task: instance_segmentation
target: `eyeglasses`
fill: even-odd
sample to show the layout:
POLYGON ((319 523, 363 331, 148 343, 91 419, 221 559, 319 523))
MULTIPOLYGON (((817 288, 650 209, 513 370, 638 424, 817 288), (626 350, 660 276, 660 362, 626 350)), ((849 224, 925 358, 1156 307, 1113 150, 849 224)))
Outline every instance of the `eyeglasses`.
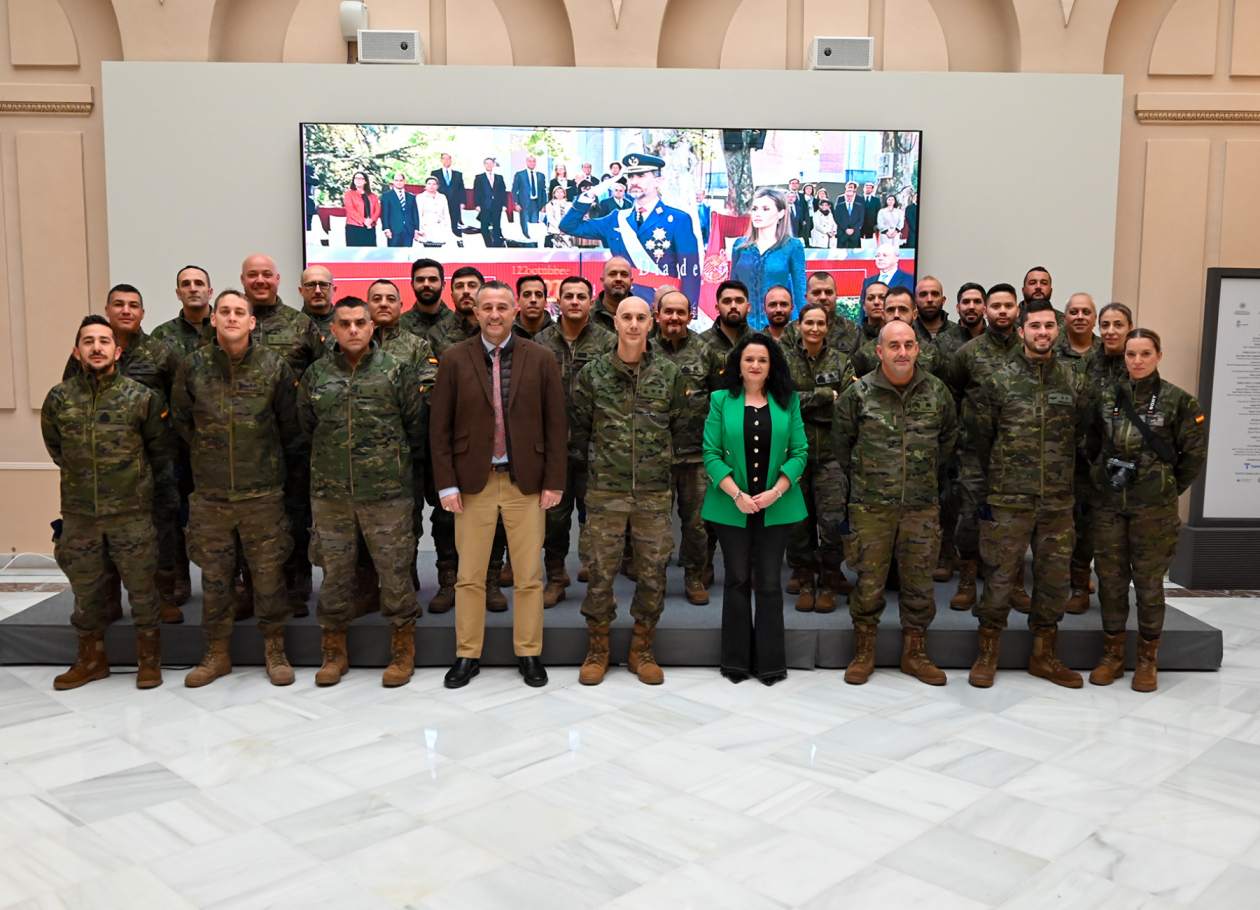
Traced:
POLYGON ((322 290, 329 290, 332 286, 332 282, 312 281, 303 283, 302 287, 306 289, 313 290, 317 289, 322 290))

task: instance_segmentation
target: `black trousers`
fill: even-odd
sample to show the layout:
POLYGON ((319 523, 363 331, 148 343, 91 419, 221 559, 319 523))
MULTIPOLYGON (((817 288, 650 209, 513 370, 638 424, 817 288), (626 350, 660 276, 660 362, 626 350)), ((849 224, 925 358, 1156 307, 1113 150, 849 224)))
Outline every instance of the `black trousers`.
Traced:
POLYGON ((749 517, 749 526, 744 528, 713 523, 722 550, 724 567, 721 651, 721 668, 766 678, 786 673, 783 606, 781 575, 789 525, 763 526, 761 516, 749 517), (753 601, 754 590, 756 608, 754 622, 753 601))

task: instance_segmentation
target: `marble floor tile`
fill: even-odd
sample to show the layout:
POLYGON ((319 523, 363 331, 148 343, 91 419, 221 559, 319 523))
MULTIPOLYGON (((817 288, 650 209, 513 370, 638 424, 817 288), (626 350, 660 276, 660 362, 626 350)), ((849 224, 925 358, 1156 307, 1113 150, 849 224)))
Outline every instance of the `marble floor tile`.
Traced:
POLYGON ((1224 859, 1235 859, 1243 854, 1260 839, 1260 818, 1214 800, 1191 797, 1159 789, 1146 795, 1110 820, 1110 827, 1154 838, 1224 859))
POLYGON ((23 899, 61 891, 107 873, 111 864, 111 858, 96 851, 79 849, 70 837, 76 829, 70 829, 39 837, 33 837, 11 843, 0 852, 0 908, 23 899))
POLYGON ((1076 846, 1096 830, 1096 823, 1089 819, 1063 812, 1000 792, 993 792, 947 820, 950 828, 1047 860, 1052 860, 1076 846))
POLYGON ((983 910, 989 905, 952 892, 937 885, 876 863, 825 890, 801 906, 803 910, 846 910, 857 907, 922 907, 934 910, 983 910))
POLYGON ((282 817, 267 824, 268 828, 286 841, 322 860, 330 860, 421 826, 418 819, 386 801, 382 796, 365 792, 355 794, 282 817))
POLYGON ((801 809, 837 792, 833 788, 809 779, 800 779, 798 775, 776 764, 756 762, 748 764, 691 790, 692 795, 705 799, 718 806, 743 812, 751 816, 769 821, 789 819, 801 809))
POLYGON ((940 822, 990 793, 989 789, 904 764, 898 764, 878 771, 857 782, 843 785, 838 788, 869 801, 934 822, 940 822))
POLYGON ((0 798, 0 851, 13 843, 63 831, 83 824, 82 820, 73 815, 68 809, 49 797, 29 795, 0 798))
MULTIPOLYGON (((680 795, 679 791, 651 779, 639 776, 617 764, 605 762, 543 783, 528 790, 532 794, 549 803, 588 817, 595 823, 610 817, 633 811, 671 797, 680 795)), ((721 801, 717 801, 718 805, 737 808, 721 801)))
POLYGON ((1084 767, 1081 774, 1056 764, 1041 764, 1003 784, 999 791, 1069 813, 1081 816, 1102 824, 1127 809, 1142 797, 1144 791, 1137 787, 1124 785, 1092 774, 1084 767))
POLYGON ((930 745, 905 759, 907 764, 981 786, 997 787, 1037 765, 1035 760, 961 739, 945 739, 930 745))
POLYGON ((923 818, 878 804, 846 792, 837 792, 822 798, 790 815, 776 820, 778 826, 826 844, 842 854, 858 856, 872 862, 914 840, 933 828, 934 823, 923 818))
POLYGON ((1059 910, 1068 906, 1074 910, 1138 910, 1155 899, 1148 894, 1129 890, 1105 879, 1063 863, 1054 863, 1029 879, 1014 896, 1001 904, 1001 910, 1059 910))
POLYGON ((526 789, 598 764, 606 758, 607 754, 585 743, 577 731, 554 730, 532 735, 466 760, 467 766, 483 771, 515 787, 526 789))
POLYGON ((545 907, 549 910, 585 910, 601 906, 618 896, 608 887, 580 886, 562 878, 556 878, 536 868, 531 861, 500 866, 482 874, 460 880, 426 897, 420 905, 425 910, 468 910, 473 907, 488 910, 516 910, 523 907, 545 907))
POLYGON ((179 894, 150 871, 137 864, 113 869, 105 874, 46 896, 31 906, 31 910, 51 910, 58 907, 67 910, 114 910, 121 907, 148 908, 161 908, 167 910, 197 910, 197 905, 179 894))
POLYGON ((449 831, 435 826, 425 826, 363 848, 331 862, 332 870, 395 907, 408 907, 417 905, 429 896, 461 880, 479 875, 503 864, 503 859, 449 831))
POLYGON ((294 764, 294 757, 280 752, 267 737, 240 736, 229 741, 201 744, 182 755, 165 760, 167 767, 187 780, 204 789, 226 785, 248 777, 294 764))
POLYGON ((703 862, 723 852, 765 840, 779 832, 775 826, 743 814, 727 810, 694 796, 680 795, 659 802, 651 806, 608 820, 591 830, 591 837, 599 838, 609 831, 618 832, 654 850, 664 851, 684 863, 703 862))
POLYGON ((804 739, 805 735, 794 729, 757 718, 740 715, 732 715, 694 729, 678 737, 678 741, 703 746, 730 755, 751 758, 764 757, 804 739))
POLYGON ((611 910, 658 910, 662 907, 686 908, 690 910, 729 910, 734 907, 743 910, 776 910, 787 906, 698 866, 690 865, 673 870, 606 905, 611 910))
POLYGON ((867 866, 865 858, 835 850, 829 845, 798 834, 784 833, 767 840, 757 842, 739 850, 725 851, 717 858, 705 864, 708 869, 726 880, 738 883, 767 897, 791 906, 802 904, 829 887, 867 866))
POLYGON ((288 765, 245 777, 239 780, 204 790, 206 797, 233 815, 260 825, 351 795, 356 790, 351 784, 313 766, 288 765))
POLYGON ((637 774, 672 788, 685 791, 709 782, 740 767, 743 763, 740 759, 706 746, 683 743, 675 739, 654 744, 632 753, 613 759, 615 763, 637 774))
POLYGON ((589 816, 554 805, 530 793, 516 793, 433 823, 442 830, 449 831, 469 843, 480 847, 498 858, 515 861, 549 845, 587 830, 597 823, 589 816))
POLYGON ((50 795, 78 818, 90 823, 135 811, 196 794, 197 788, 165 767, 156 763, 149 763, 80 781, 50 790, 50 795))
POLYGON ((1260 765, 1260 744, 1245 743, 1230 739, 1223 739, 1192 760, 1183 768, 1164 780, 1164 790, 1214 800, 1260 816, 1260 780, 1254 772, 1260 765))
POLYGON ((1103 827, 1063 857, 1063 861, 1089 873, 1160 898, 1183 903, 1191 903, 1229 866, 1226 861, 1195 851, 1111 827, 1103 827))
POLYGON ((1045 861, 1029 854, 958 831, 939 828, 927 833, 882 858, 879 864, 926 881, 952 892, 987 905, 996 905, 1014 894, 1025 880, 1044 867, 1045 861))
POLYGON ((11 762, 10 767, 28 778, 39 787, 49 790, 108 774, 135 768, 151 763, 150 757, 129 743, 114 737, 103 737, 87 742, 81 743, 70 749, 34 754, 11 762))
POLYGON ((648 843, 637 839, 611 825, 585 831, 533 853, 512 867, 525 866, 552 880, 562 882, 609 901, 657 879, 685 862, 664 844, 648 843))
POLYGON ((433 822, 504 798, 519 791, 516 788, 488 774, 453 762, 437 764, 426 771, 382 785, 374 785, 369 792, 379 795, 392 805, 427 822, 433 822))
POLYGON ((289 876, 315 867, 316 860, 271 831, 260 828, 195 847, 148 864, 150 871, 178 893, 200 906, 213 905, 239 898, 289 876))
POLYGON ((1230 735, 1254 718, 1246 712, 1215 705, 1196 704, 1173 696, 1176 688, 1165 694, 1157 694, 1132 711, 1131 717, 1152 720, 1159 723, 1217 737, 1230 735))
POLYGON ((1107 735, 1084 743, 1061 756, 1059 763, 1072 768, 1087 769, 1090 774, 1131 786, 1153 787, 1184 766, 1189 758, 1177 751, 1167 751, 1152 744, 1141 747, 1111 740, 1107 735))
POLYGON ((1237 865, 1231 865, 1201 893, 1192 906, 1206 910, 1252 910, 1260 899, 1260 870, 1237 865))
POLYGON ((387 783, 426 771, 447 760, 426 745, 422 738, 387 735, 373 741, 335 752, 311 762, 311 766, 340 781, 349 782, 361 782, 363 786, 387 783))

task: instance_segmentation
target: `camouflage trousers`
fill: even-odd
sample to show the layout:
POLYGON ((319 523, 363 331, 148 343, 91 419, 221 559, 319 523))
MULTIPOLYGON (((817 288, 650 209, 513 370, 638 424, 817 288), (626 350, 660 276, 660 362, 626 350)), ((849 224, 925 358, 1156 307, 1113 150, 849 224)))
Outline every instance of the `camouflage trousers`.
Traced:
POLYGON ((673 541, 670 517, 671 491, 627 493, 592 490, 586 494, 587 522, 582 532, 582 542, 588 557, 589 581, 580 611, 590 620, 597 623, 611 623, 616 616, 616 603, 612 585, 622 563, 627 527, 629 531, 637 577, 635 592, 630 611, 635 621, 651 627, 655 626, 663 610, 667 566, 672 552, 673 541))
POLYGON ((713 548, 716 538, 712 537, 701 516, 703 501, 709 482, 708 474, 702 462, 676 463, 672 469, 672 496, 679 515, 681 530, 681 544, 679 550, 679 563, 688 572, 700 572, 711 563, 713 548))
POLYGON ((127 590, 134 624, 139 629, 155 628, 159 621, 155 575, 157 567, 157 540, 151 513, 131 512, 123 514, 97 517, 68 513, 63 515, 61 535, 54 541, 54 555, 58 565, 66 575, 74 594, 74 608, 70 622, 82 632, 98 632, 106 627, 105 615, 110 579, 109 567, 116 567, 127 590))
POLYGON ((849 510, 851 535, 846 542, 858 576, 856 585, 849 599, 849 609, 854 625, 877 625, 885 606, 884 590, 891 561, 895 555, 899 570, 899 612, 903 629, 925 631, 935 618, 935 599, 931 575, 940 546, 941 531, 938 505, 917 508, 852 504, 849 510))
POLYGON ((238 501, 216 500, 195 492, 190 496, 190 515, 187 535, 190 558, 201 568, 204 597, 203 628, 209 640, 225 638, 231 634, 234 618, 234 580, 237 568, 238 545, 250 572, 254 596, 254 608, 259 628, 264 632, 283 626, 293 610, 286 597, 285 564, 293 544, 283 497, 279 494, 238 501))
POLYGON ((1124 632, 1129 614, 1129 586, 1132 581, 1135 590, 1139 631, 1144 638, 1156 638, 1161 634, 1165 616, 1164 577, 1174 556, 1180 523, 1176 502, 1167 505, 1133 508, 1123 511, 1099 508, 1094 514, 1095 565, 1099 580, 1099 593, 1104 631, 1108 633, 1124 632))
POLYGON ((295 603, 304 603, 310 591, 311 565, 308 555, 311 519, 310 480, 310 467, 308 462, 290 468, 284 496, 284 507, 291 536, 291 547, 284 564, 285 579, 288 595, 295 603))
POLYGON ((985 581, 982 598, 976 609, 981 626, 994 629, 1005 629, 1010 609, 1010 596, 1016 585, 1023 585, 1024 557, 1031 536, 1033 544, 1033 573, 1034 581, 1028 625, 1032 630, 1056 628, 1063 615, 1070 592, 1069 564, 1074 542, 1073 509, 1056 502, 1052 507, 1037 500, 1031 508, 1018 509, 992 506, 993 521, 980 520, 980 550, 984 565, 985 581))
POLYGON ((804 520, 793 525, 789 533, 786 559, 791 568, 817 572, 821 569, 839 571, 844 558, 843 542, 840 527, 845 517, 846 503, 840 498, 846 488, 838 464, 832 459, 819 463, 811 458, 798 483, 807 505, 808 515, 804 520))
POLYGON ((980 560, 979 531, 977 512, 984 494, 985 485, 982 470, 974 452, 960 451, 958 458, 958 479, 954 485, 957 490, 958 505, 957 520, 954 541, 959 557, 964 560, 976 561, 980 560))
POLYGON ((959 477, 958 460, 956 456, 950 459, 946 472, 946 478, 943 483, 939 500, 939 523, 941 531, 940 550, 940 558, 954 559, 957 555, 956 533, 959 522, 962 492, 959 477))
POLYGON ((411 579, 411 570, 416 554, 416 541, 412 530, 413 500, 408 497, 368 503, 316 498, 311 501, 314 523, 311 536, 310 561, 324 569, 324 578, 319 597, 317 612, 321 628, 329 632, 343 632, 355 616, 356 580, 359 576, 360 553, 359 544, 361 536, 379 578, 381 614, 394 627, 414 623, 418 613, 418 606, 411 579))
MULTIPOLYGON (((568 464, 564 490, 560 502, 545 513, 544 557, 547 563, 552 564, 563 563, 569 553, 572 521, 577 501, 585 495, 585 468, 570 461, 568 464)), ((579 560, 584 565, 588 564, 585 546, 585 535, 579 535, 579 560)))
POLYGON ((1094 492, 1089 480, 1078 477, 1076 481, 1076 497, 1073 511, 1075 534, 1075 542, 1071 556, 1070 565, 1073 575, 1088 575, 1094 556, 1095 545, 1093 528, 1095 521, 1096 510, 1093 504, 1094 492))

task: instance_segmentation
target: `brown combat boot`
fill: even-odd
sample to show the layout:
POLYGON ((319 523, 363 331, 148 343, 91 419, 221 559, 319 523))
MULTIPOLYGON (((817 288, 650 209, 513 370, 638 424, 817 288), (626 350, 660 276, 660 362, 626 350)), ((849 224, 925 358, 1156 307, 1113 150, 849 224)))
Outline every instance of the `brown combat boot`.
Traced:
POLYGON ((103 630, 89 633, 80 632, 78 638, 78 652, 74 664, 65 672, 55 677, 53 684, 55 690, 61 691, 74 689, 93 681, 107 678, 111 670, 106 656, 103 630))
POLYGON ((710 596, 703 582, 701 571, 694 569, 687 569, 684 575, 684 589, 686 598, 692 605, 707 605, 710 601, 710 596))
POLYGON ((1089 681, 1092 685, 1104 686, 1109 685, 1124 676, 1125 668, 1125 658, 1126 636, 1124 632, 1113 634, 1104 633, 1104 648, 1100 663, 1090 672, 1089 681))
POLYGON ((315 677, 316 685, 321 687, 336 685, 349 669, 348 656, 346 648, 346 631, 323 631, 321 637, 322 664, 315 677))
POLYGON ((160 628, 155 628, 137 632, 136 646, 138 670, 136 680, 136 689, 149 689, 159 687, 163 682, 160 663, 160 628))
POLYGON ((567 586, 572 583, 565 569, 563 561, 545 560, 546 583, 543 593, 543 600, 544 608, 549 608, 566 599, 567 586))
POLYGON ((498 572, 498 583, 500 587, 510 588, 514 586, 514 574, 510 559, 507 559, 498 572))
POLYGON ((176 573, 174 569, 158 569, 155 574, 155 586, 157 590, 160 622, 166 624, 183 624, 184 618, 176 599, 176 573))
POLYGON ((957 590, 951 599, 949 604, 951 609, 960 611, 970 610, 975 606, 977 599, 977 588, 976 584, 977 572, 977 562, 973 560, 962 560, 959 564, 959 581, 957 590))
POLYGON ((390 688, 405 685, 412 679, 415 667, 415 623, 408 623, 392 629, 391 640, 391 662, 383 672, 382 685, 390 688))
POLYGON ((295 681, 295 674, 285 652, 284 628, 268 630, 264 637, 264 646, 265 668, 271 684, 275 686, 289 686, 295 681))
POLYGON ((583 564, 579 564, 579 569, 577 575, 577 581, 580 583, 587 583, 589 580, 589 573, 587 567, 583 564))
POLYGON ((1134 691, 1146 693, 1155 691, 1157 687, 1157 656, 1160 643, 1160 638, 1150 640, 1139 637, 1137 651, 1137 665, 1131 683, 1131 687, 1134 691))
POLYGON ((978 632, 978 653, 969 674, 969 682, 973 687, 984 688, 991 687, 994 683, 998 662, 1001 630, 989 628, 981 626, 978 632))
POLYGON ((508 603, 506 597, 499 586, 501 567, 491 564, 488 568, 485 587, 485 600, 486 610, 490 612, 505 612, 508 608, 508 603))
POLYGON ((185 555, 177 559, 175 572, 176 572, 174 588, 174 602, 176 606, 181 606, 187 603, 191 596, 191 585, 189 561, 185 555))
POLYGON ((229 638, 209 639, 201 662, 185 676, 185 687, 194 688, 205 686, 216 679, 231 673, 232 667, 229 650, 229 638))
POLYGON ((837 598, 845 584, 845 580, 841 571, 824 571, 820 576, 818 589, 815 596, 814 605, 814 612, 824 614, 833 612, 836 608, 837 598))
POLYGON ((855 644, 854 656, 844 672, 844 682, 853 685, 860 685, 866 683, 873 672, 875 661, 875 649, 878 626, 872 623, 854 624, 853 628, 855 644))
POLYGON ((435 614, 445 613, 453 607, 455 597, 454 586, 457 579, 456 566, 453 562, 439 560, 436 564, 438 575, 438 589, 428 604, 427 608, 430 613, 435 614))
POLYGON ((610 661, 610 627, 608 623, 599 624, 588 620, 588 651, 579 672, 579 682, 584 685, 598 685, 604 680, 610 661))
POLYGON ((904 629, 902 636, 902 651, 900 661, 901 672, 914 677, 927 685, 942 686, 947 682, 946 674, 936 666, 925 651, 925 631, 904 629))
POLYGON ((815 600, 816 600, 814 575, 810 574, 802 577, 800 584, 798 598, 795 605, 796 612, 813 612, 815 609, 815 600))
POLYGON ((1088 569, 1082 572, 1074 568, 1071 573, 1071 592, 1064 611, 1071 614, 1081 614, 1087 612, 1089 608, 1089 574, 1088 569))
POLYGON ((803 582, 807 579, 812 579, 812 572, 806 567, 794 567, 791 575, 785 587, 785 593, 792 595, 798 595, 801 591, 803 582))
POLYGON ((627 660, 627 668, 637 675, 640 682, 650 685, 661 685, 664 681, 663 671, 657 663, 652 648, 656 627, 651 627, 635 622, 627 660))
POLYGON ((937 565, 932 574, 932 578, 934 582, 947 582, 953 577, 955 564, 955 560, 953 554, 942 551, 939 556, 937 565))
POLYGON ((1033 630, 1034 637, 1032 653, 1029 660, 1028 671, 1031 675, 1048 680, 1057 685, 1069 688, 1080 688, 1084 685, 1082 676, 1064 665, 1059 659, 1056 650, 1057 628, 1033 630))

